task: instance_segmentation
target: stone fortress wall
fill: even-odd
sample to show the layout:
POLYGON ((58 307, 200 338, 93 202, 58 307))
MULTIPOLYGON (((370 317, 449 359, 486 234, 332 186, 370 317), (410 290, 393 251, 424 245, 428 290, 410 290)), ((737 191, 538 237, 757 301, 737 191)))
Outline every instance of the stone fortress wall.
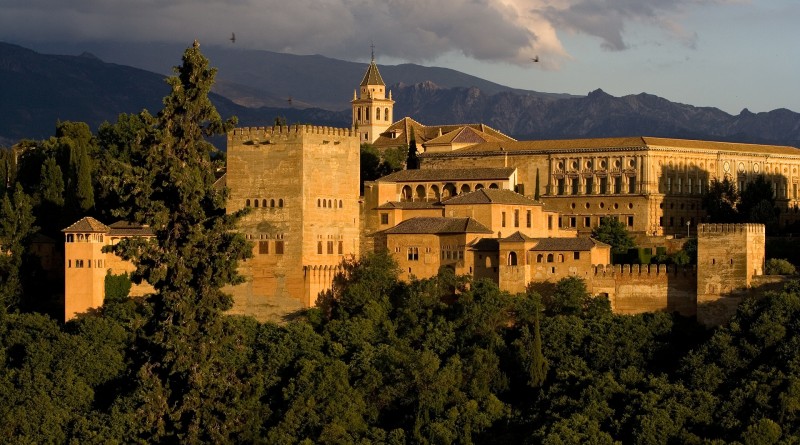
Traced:
POLYGON ((319 292, 328 288, 344 257, 359 255, 359 165, 360 147, 357 133, 351 129, 298 125, 292 126, 237 128, 228 134, 228 162, 226 185, 230 190, 227 213, 248 209, 238 228, 254 243, 253 258, 242 263, 240 271, 246 277, 246 283, 227 289, 234 297, 233 313, 249 314, 263 320, 270 319, 313 305, 319 292))

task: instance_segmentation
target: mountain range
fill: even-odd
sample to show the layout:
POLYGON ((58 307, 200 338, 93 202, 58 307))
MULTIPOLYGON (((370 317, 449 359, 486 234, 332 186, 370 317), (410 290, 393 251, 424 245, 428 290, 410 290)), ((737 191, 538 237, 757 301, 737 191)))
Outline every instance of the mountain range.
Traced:
MULTIPOLYGON (((638 135, 762 143, 800 146, 800 114, 786 109, 753 114, 746 109, 736 116, 712 107, 700 107, 672 102, 646 93, 616 97, 599 90, 581 96, 514 89, 450 69, 407 64, 379 66, 382 76, 393 93, 396 117, 409 116, 425 124, 464 123, 485 123, 518 139, 601 137, 638 135)), ((52 51, 80 55, 57 55, 45 54, 13 44, 0 43, 0 145, 10 145, 24 138, 39 139, 51 136, 57 120, 85 121, 94 128, 104 121, 114 121, 119 113, 136 113, 145 108, 154 113, 160 109, 160 100, 168 91, 164 78, 171 66, 179 64, 183 48, 179 46, 105 43, 72 47, 52 47, 52 51)), ((223 116, 237 115, 241 126, 270 126, 278 116, 289 122, 346 127, 351 124, 350 100, 366 69, 366 64, 339 60, 317 55, 303 56, 209 45, 203 52, 219 70, 212 100, 223 116)))

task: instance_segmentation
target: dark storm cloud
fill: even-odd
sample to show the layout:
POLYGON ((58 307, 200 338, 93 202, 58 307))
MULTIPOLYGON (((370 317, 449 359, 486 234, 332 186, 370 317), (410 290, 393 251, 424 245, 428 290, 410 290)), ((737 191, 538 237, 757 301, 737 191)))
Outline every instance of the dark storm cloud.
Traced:
POLYGON ((523 63, 532 55, 542 52, 566 58, 555 31, 562 28, 599 37, 605 47, 616 50, 626 49, 623 30, 630 20, 648 20, 678 36, 683 30, 665 17, 690 4, 696 4, 704 0, 396 0, 375 1, 371 0, 142 0, 138 1, 104 0, 6 0, 0 20, 0 38, 11 41, 100 40, 171 42, 189 42, 197 37, 202 42, 225 43, 231 32, 237 33, 237 46, 300 53, 317 53, 334 57, 362 58, 368 55, 370 44, 374 42, 380 54, 411 60, 428 60, 449 52, 457 52, 476 59, 523 63))

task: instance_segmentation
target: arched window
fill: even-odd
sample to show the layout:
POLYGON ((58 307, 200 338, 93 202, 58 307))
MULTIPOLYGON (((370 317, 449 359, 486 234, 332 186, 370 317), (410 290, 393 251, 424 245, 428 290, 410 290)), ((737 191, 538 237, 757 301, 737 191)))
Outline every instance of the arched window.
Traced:
POLYGON ((513 252, 509 252, 508 259, 508 265, 511 266, 516 266, 517 264, 517 256, 516 252, 515 252, 511 251, 513 252))
POLYGON ((342 208, 343 206, 343 201, 341 200, 339 200, 339 208, 342 208))
POLYGON ((484 188, 484 185, 479 183, 479 184, 476 185, 475 188, 476 191, 484 188))
POLYGON ((387 106, 384 111, 384 120, 387 121, 389 120, 389 110, 387 106))
POLYGON ((328 202, 328 206, 329 208, 333 208, 333 205, 332 200, 329 199, 328 202))
POLYGON ((416 198, 420 200, 425 200, 426 198, 426 190, 424 186, 419 184, 416 188, 416 198))
MULTIPOLYGON (((441 196, 440 195, 439 187, 436 185, 432 185, 431 188, 431 193, 433 197, 434 197, 436 201, 440 200, 441 196)), ((794 209, 797 210, 797 207, 794 209)))
POLYGON ((456 195, 456 190, 455 185, 451 183, 447 183, 444 187, 442 197, 444 198, 448 198, 456 195))
POLYGON ((564 256, 563 254, 559 254, 558 257, 558 262, 562 262, 563 264, 564 260, 564 256))
POLYGON ((74 234, 67 234, 66 238, 67 242, 74 242, 74 234))
POLYGON ((358 107, 357 110, 357 121, 360 122, 361 120, 361 107, 358 107))
POLYGON ((270 207, 273 208, 275 207, 275 201, 276 200, 272 199, 270 201, 270 207))
POLYGON ((281 208, 284 206, 284 202, 282 198, 278 200, 278 207, 281 208))
POLYGON ((368 107, 366 108, 365 109, 365 119, 368 123, 370 120, 370 108, 368 107))
POLYGON ((250 199, 246 199, 246 207, 250 207, 251 206, 251 202, 250 199))
POLYGON ((268 200, 264 199, 262 201, 262 207, 267 207, 267 201, 268 200))
POLYGON ((381 111, 379 107, 376 107, 376 120, 380 120, 381 116, 381 111))
POLYGON ((404 201, 411 201, 412 199, 412 190, 410 186, 407 185, 403 187, 401 194, 401 200, 404 201))
POLYGON ((323 208, 327 208, 327 202, 326 200, 322 200, 322 206, 323 208))
POLYGON ((489 187, 491 189, 497 189, 500 187, 495 183, 491 183, 489 187))
POLYGON ((258 208, 259 206, 259 200, 257 199, 255 200, 254 201, 254 207, 258 208))
POLYGON ((491 256, 487 255, 485 261, 485 267, 487 268, 491 268, 492 266, 491 256))
POLYGON ((463 184, 460 189, 460 193, 469 193, 471 190, 470 186, 467 184, 463 184))
POLYGON ((323 245, 322 241, 318 241, 317 249, 317 253, 320 254, 324 253, 323 252, 323 245))
POLYGON ((544 259, 544 256, 542 254, 538 254, 537 257, 537 263, 542 263, 544 259))
POLYGON ((553 254, 551 253, 547 255, 547 261, 548 263, 552 263, 553 261, 553 254))

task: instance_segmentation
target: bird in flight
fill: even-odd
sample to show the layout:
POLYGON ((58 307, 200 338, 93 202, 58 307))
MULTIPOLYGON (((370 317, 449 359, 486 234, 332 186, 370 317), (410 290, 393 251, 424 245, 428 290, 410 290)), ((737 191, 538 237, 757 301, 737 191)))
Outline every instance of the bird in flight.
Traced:
POLYGON ((237 42, 236 41, 236 38, 235 33, 232 33, 231 38, 229 40, 233 43, 237 42))
POLYGON ((292 103, 292 98, 290 95, 287 100, 288 103, 291 107, 292 103))
POLYGON ((532 62, 537 63, 539 62, 539 57, 537 54, 535 57, 531 58, 532 62))

